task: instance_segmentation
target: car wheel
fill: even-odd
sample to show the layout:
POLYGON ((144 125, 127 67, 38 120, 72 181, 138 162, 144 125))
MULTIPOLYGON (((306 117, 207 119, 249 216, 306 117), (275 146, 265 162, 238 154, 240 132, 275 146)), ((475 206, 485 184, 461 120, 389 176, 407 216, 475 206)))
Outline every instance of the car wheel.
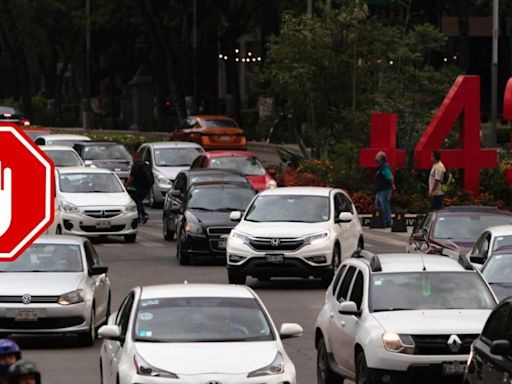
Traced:
POLYGON ((322 277, 322 282, 325 287, 328 287, 330 284, 336 271, 340 265, 341 263, 341 249, 338 243, 336 243, 333 250, 332 261, 331 260, 332 267, 328 274, 322 277))
POLYGON ((246 276, 243 274, 237 271, 232 270, 228 270, 228 279, 230 284, 232 284, 245 285, 246 281, 246 276))
POLYGON ((124 239, 126 243, 135 243, 136 241, 136 234, 132 234, 130 235, 124 235, 124 239))
POLYGON ((163 221, 163 235, 164 239, 168 241, 172 241, 174 238, 175 232, 170 230, 167 224, 167 220, 164 216, 163 221))
POLYGON ((374 384, 374 382, 371 378, 367 365, 366 360, 364 353, 361 351, 357 354, 356 361, 356 384, 374 384))
POLYGON ((328 355, 325 344, 324 339, 321 337, 317 347, 317 384, 342 384, 344 381, 344 379, 332 371, 329 365, 328 355))
POLYGON ((190 263, 190 256, 184 247, 182 242, 182 238, 183 234, 179 234, 181 235, 177 238, 177 255, 179 262, 180 265, 189 265, 190 263))
POLYGON ((96 337, 95 316, 95 309, 93 308, 91 312, 91 316, 90 325, 88 331, 84 333, 79 334, 79 343, 80 345, 85 347, 94 345, 94 344, 96 337))

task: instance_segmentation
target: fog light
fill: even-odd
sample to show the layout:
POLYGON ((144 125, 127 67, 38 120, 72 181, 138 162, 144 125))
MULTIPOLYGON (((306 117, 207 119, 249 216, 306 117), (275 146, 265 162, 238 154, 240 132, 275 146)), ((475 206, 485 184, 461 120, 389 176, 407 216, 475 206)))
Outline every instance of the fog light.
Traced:
POLYGON ((64 219, 63 222, 64 228, 67 230, 72 230, 73 228, 73 224, 70 220, 64 219))
POLYGON ((387 383, 391 382, 391 376, 387 374, 383 376, 382 377, 382 381, 383 383, 387 383))
POLYGON ((133 219, 131 225, 132 229, 136 229, 138 226, 138 219, 135 219, 134 221, 133 219))
POLYGON ((319 255, 317 256, 311 256, 306 258, 306 260, 310 261, 310 262, 318 264, 322 264, 327 262, 327 259, 325 255, 319 255))
POLYGON ((230 254, 229 257, 229 261, 233 263, 238 263, 246 259, 246 258, 247 257, 233 254, 230 254))

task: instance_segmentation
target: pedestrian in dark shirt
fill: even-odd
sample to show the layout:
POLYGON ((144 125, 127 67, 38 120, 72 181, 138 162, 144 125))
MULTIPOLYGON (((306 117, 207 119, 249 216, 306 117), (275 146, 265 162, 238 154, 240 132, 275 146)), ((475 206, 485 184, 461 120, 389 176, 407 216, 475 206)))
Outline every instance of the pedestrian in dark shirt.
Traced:
POLYGON ((381 210, 384 224, 387 228, 392 226, 390 198, 392 194, 392 191, 396 189, 392 172, 385 153, 381 151, 377 154, 375 159, 378 167, 378 169, 375 175, 374 186, 376 196, 375 200, 376 208, 381 210))
POLYGON ((132 160, 133 164, 130 171, 130 174, 126 182, 126 186, 132 198, 135 202, 137 206, 139 220, 143 225, 147 222, 149 217, 146 212, 144 206, 143 201, 153 184, 152 172, 148 165, 144 162, 143 162, 139 152, 132 153, 132 160))

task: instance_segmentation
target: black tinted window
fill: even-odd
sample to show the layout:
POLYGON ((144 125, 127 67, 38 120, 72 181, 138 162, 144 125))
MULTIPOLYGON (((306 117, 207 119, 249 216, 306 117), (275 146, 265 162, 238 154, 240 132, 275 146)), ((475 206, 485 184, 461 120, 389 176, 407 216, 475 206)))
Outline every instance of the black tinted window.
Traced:
POLYGON ((334 280, 334 282, 332 286, 332 291, 334 295, 335 293, 338 288, 339 283, 342 276, 346 268, 346 265, 344 265, 339 268, 334 280))
POLYGON ((503 338, 503 330, 506 319, 509 311, 510 305, 509 303, 504 303, 504 304, 495 309, 492 313, 488 320, 483 332, 482 331, 482 336, 490 341, 493 341, 498 339, 503 338))
POLYGON ((340 288, 338 291, 336 299, 340 302, 346 300, 347 298, 351 283, 354 275, 356 271, 356 267, 350 266, 344 276, 342 280, 340 288))
POLYGON ((359 308, 360 311, 363 298, 364 286, 364 279, 363 275, 361 271, 359 271, 355 279, 352 290, 350 298, 350 301, 352 301, 356 303, 358 310, 359 308))

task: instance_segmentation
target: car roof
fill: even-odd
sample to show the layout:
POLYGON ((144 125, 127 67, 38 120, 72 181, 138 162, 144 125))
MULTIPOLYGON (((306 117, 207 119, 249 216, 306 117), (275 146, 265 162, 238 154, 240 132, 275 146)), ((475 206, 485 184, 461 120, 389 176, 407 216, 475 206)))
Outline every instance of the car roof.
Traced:
POLYGON ((38 138, 64 140, 82 140, 89 141, 90 139, 89 137, 84 135, 66 134, 47 134, 43 135, 40 135, 38 138))
POLYGON ((83 167, 69 167, 59 168, 59 173, 63 174, 74 173, 113 173, 111 170, 102 168, 96 168, 81 166, 83 167))
MULTIPOLYGON (((388 254, 382 254, 376 255, 380 262, 381 270, 375 272, 378 273, 413 272, 467 272, 463 265, 460 264, 458 260, 447 256, 416 253, 392 253, 388 254)), ((354 260, 364 260, 368 263, 367 259, 357 258, 354 260)))
POLYGON ((88 240, 85 238, 80 236, 64 235, 43 235, 36 239, 34 243, 41 244, 65 244, 82 245, 88 240))
POLYGON ((206 152, 202 155, 209 158, 222 157, 253 157, 257 158, 256 154, 252 152, 248 151, 223 150, 215 150, 213 151, 206 152))
POLYGON ((154 148, 202 148, 199 144, 191 142, 175 141, 163 141, 161 142, 155 142, 143 143, 143 145, 148 145, 153 147, 154 148))
POLYGON ((327 187, 279 187, 281 188, 269 189, 260 192, 260 196, 289 195, 294 195, 317 196, 323 196, 328 197, 334 189, 327 187))
POLYGON ((141 299, 171 298, 190 297, 217 297, 240 298, 249 298, 254 299, 254 295, 250 289, 245 286, 239 285, 217 284, 168 284, 166 285, 154 285, 141 287, 141 299))
POLYGON ((59 145, 43 145, 39 146, 39 148, 44 151, 49 151, 47 150, 54 151, 71 151, 76 153, 76 152, 72 147, 59 145))
POLYGON ((490 227, 485 230, 486 232, 490 232, 493 236, 503 236, 512 235, 512 225, 499 225, 501 226, 496 226, 490 227))

